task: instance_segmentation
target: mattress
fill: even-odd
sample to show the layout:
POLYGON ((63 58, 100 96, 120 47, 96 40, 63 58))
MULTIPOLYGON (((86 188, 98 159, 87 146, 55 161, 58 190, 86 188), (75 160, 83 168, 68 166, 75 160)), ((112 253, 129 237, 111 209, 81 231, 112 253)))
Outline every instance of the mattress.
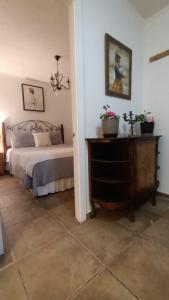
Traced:
POLYGON ((9 164, 10 171, 14 176, 18 177, 19 181, 27 188, 31 188, 34 196, 38 196, 40 192, 39 191, 39 187, 43 187, 51 183, 61 179, 68 179, 73 178, 73 147, 65 145, 57 145, 53 146, 41 147, 39 148, 33 147, 10 149, 7 152, 7 161, 9 164))

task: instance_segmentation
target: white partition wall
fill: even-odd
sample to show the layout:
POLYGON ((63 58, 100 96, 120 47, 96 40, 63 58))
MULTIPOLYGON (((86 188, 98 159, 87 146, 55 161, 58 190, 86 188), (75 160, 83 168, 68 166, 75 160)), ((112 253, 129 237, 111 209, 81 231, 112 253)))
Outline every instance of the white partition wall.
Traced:
MULTIPOLYGON (((89 199, 88 176, 87 147, 86 148, 85 138, 90 137, 96 137, 101 125, 99 116, 103 106, 108 103, 117 114, 121 114, 130 110, 136 113, 142 110, 142 73, 143 51, 143 28, 144 20, 126 0, 75 0, 70 3, 71 11, 71 25, 73 29, 70 35, 71 39, 71 55, 73 75, 72 85, 73 119, 74 142, 75 164, 75 195, 76 217, 81 222, 85 221, 86 215, 90 210, 89 199), (104 39, 105 33, 108 33, 129 47, 133 50, 132 87, 132 97, 131 101, 105 96, 104 49, 104 39)), ((126 124, 123 123, 121 118, 120 126, 121 134, 126 124)))

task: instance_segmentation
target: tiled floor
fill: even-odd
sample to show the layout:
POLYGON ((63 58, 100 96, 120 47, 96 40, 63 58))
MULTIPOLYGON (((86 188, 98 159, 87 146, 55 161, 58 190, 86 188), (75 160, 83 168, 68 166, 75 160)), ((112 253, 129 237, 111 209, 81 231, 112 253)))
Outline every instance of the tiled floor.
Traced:
POLYGON ((136 299, 149 300, 169 300, 169 201, 159 197, 155 208, 149 202, 137 211, 135 223, 131 223, 124 217, 124 213, 99 211, 96 218, 79 225, 74 216, 74 207, 73 190, 33 200, 31 193, 18 185, 17 180, 9 176, 0 177, 0 210, 3 221, 5 248, 5 255, 0 258, 0 299, 5 300, 102 300, 132 300, 136 299))

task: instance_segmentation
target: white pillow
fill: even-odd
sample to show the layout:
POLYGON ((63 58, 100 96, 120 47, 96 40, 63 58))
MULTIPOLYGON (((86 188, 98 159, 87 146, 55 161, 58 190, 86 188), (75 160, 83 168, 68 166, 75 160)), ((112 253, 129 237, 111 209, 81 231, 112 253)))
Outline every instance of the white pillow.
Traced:
POLYGON ((51 141, 49 132, 39 132, 37 133, 32 133, 34 138, 36 148, 37 147, 49 146, 51 145, 51 141))

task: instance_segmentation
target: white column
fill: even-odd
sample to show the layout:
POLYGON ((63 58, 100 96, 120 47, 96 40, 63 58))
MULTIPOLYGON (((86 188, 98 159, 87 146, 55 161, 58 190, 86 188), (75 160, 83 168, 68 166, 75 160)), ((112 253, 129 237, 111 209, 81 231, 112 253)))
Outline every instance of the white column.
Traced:
POLYGON ((70 20, 70 29, 71 31, 70 36, 71 42, 70 40, 71 56, 72 98, 73 123, 74 141, 74 168, 75 190, 75 209, 76 217, 79 222, 82 222, 86 220, 87 207, 88 197, 87 173, 86 154, 85 131, 85 94, 84 53, 84 49, 83 45, 84 41, 83 26, 83 0, 74 0, 71 4, 69 12, 70 20))

